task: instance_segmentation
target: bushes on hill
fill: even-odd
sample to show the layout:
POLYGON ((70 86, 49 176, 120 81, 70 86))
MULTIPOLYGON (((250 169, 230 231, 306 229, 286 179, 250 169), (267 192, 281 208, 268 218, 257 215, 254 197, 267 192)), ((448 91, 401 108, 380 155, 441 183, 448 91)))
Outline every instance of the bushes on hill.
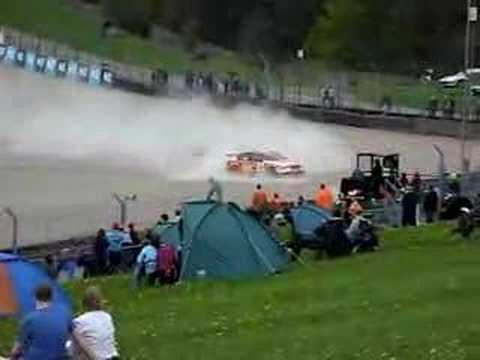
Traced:
POLYGON ((102 5, 104 16, 116 23, 120 26, 131 32, 139 35, 143 37, 148 37, 150 33, 150 25, 154 12, 155 5, 157 1, 151 0, 136 0, 133 2, 130 0, 102 0, 102 5))

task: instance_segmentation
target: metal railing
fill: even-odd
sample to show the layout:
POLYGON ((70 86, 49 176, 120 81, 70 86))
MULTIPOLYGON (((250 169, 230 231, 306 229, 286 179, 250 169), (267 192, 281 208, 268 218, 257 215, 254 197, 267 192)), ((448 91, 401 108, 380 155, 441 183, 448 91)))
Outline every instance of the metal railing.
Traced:
POLYGON ((28 51, 45 56, 49 56, 65 60, 73 60, 83 64, 97 65, 108 64, 109 68, 118 76, 125 80, 144 85, 146 87, 152 87, 153 70, 137 66, 124 64, 108 59, 97 56, 81 50, 75 49, 73 47, 63 44, 30 34, 25 33, 5 26, 0 26, 0 39, 7 45, 16 47, 25 51, 28 51))

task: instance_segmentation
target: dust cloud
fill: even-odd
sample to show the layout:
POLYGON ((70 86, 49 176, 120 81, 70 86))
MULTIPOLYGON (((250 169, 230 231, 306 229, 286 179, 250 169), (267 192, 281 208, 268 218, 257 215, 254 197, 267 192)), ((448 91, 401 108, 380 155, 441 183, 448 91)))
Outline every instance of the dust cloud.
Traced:
MULTIPOLYGON (((212 175, 223 181, 226 199, 242 204, 248 201, 255 182, 260 181, 270 190, 278 191, 287 198, 294 199, 299 195, 311 196, 321 181, 335 186, 354 166, 355 152, 402 153, 401 167, 409 171, 435 172, 438 160, 431 145, 438 144, 445 151, 448 167, 458 167, 459 147, 456 139, 434 137, 314 123, 293 119, 286 113, 266 108, 242 105, 228 109, 214 106, 207 100, 158 99, 82 85, 78 83, 50 78, 7 67, 0 67, 0 206, 11 206, 20 216, 19 236, 22 245, 54 242, 80 234, 90 234, 118 219, 118 209, 111 196, 112 192, 139 194, 139 200, 129 207, 129 219, 138 224, 151 225, 162 212, 174 209, 181 202, 202 197, 208 189, 207 178, 212 175), (307 176, 296 179, 279 179, 235 176, 226 173, 224 166, 226 153, 231 151, 252 150, 276 150, 306 165, 307 176)), ((0 249, 9 247, 11 230, 8 219, 0 218, 0 249)), ((478 146, 476 142, 471 148, 475 165, 480 163, 478 146)))
POLYGON ((88 87, 29 74, 0 69, 0 106, 3 110, 0 143, 10 152, 17 154, 53 157, 67 159, 84 159, 106 161, 119 166, 140 167, 174 179, 205 179, 210 175, 222 178, 228 177, 224 169, 225 154, 232 151, 256 150, 277 151, 304 164, 309 173, 318 173, 344 170, 350 167, 351 151, 346 143, 326 126, 293 120, 287 113, 266 108, 244 105, 228 109, 212 105, 208 99, 183 100, 179 99, 158 99, 88 87))

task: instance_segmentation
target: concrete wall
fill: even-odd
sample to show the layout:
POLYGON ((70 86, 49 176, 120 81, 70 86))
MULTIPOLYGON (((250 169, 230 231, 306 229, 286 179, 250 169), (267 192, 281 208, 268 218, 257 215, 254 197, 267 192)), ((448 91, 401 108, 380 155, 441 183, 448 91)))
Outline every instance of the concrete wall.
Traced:
MULTIPOLYGON (((286 110, 290 112, 294 116, 317 122, 331 123, 341 125, 399 131, 421 134, 454 137, 460 136, 461 126, 461 121, 457 120, 441 119, 435 119, 423 117, 413 117, 394 115, 376 114, 360 113, 351 111, 335 110, 327 110, 315 108, 304 108, 296 106, 286 106, 286 110)), ((480 138, 480 122, 472 122, 468 124, 467 133, 469 138, 480 138)))

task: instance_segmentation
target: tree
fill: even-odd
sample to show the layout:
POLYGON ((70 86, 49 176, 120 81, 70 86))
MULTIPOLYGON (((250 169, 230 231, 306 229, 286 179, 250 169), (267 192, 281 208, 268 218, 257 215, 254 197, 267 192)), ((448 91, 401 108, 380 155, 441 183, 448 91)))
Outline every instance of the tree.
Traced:
POLYGON ((104 16, 112 20, 122 27, 132 32, 140 35, 144 37, 148 37, 150 30, 150 22, 152 21, 153 7, 153 0, 136 0, 133 2, 129 0, 103 0, 102 5, 104 16))
POLYGON ((306 45, 313 55, 328 61, 362 69, 381 69, 399 71, 408 71, 425 65, 437 67, 444 63, 450 66, 458 66, 462 57, 459 41, 462 37, 462 31, 464 24, 465 6, 448 0, 390 0, 387 5, 383 0, 329 0, 325 8, 325 13, 318 16, 306 40, 306 45))

